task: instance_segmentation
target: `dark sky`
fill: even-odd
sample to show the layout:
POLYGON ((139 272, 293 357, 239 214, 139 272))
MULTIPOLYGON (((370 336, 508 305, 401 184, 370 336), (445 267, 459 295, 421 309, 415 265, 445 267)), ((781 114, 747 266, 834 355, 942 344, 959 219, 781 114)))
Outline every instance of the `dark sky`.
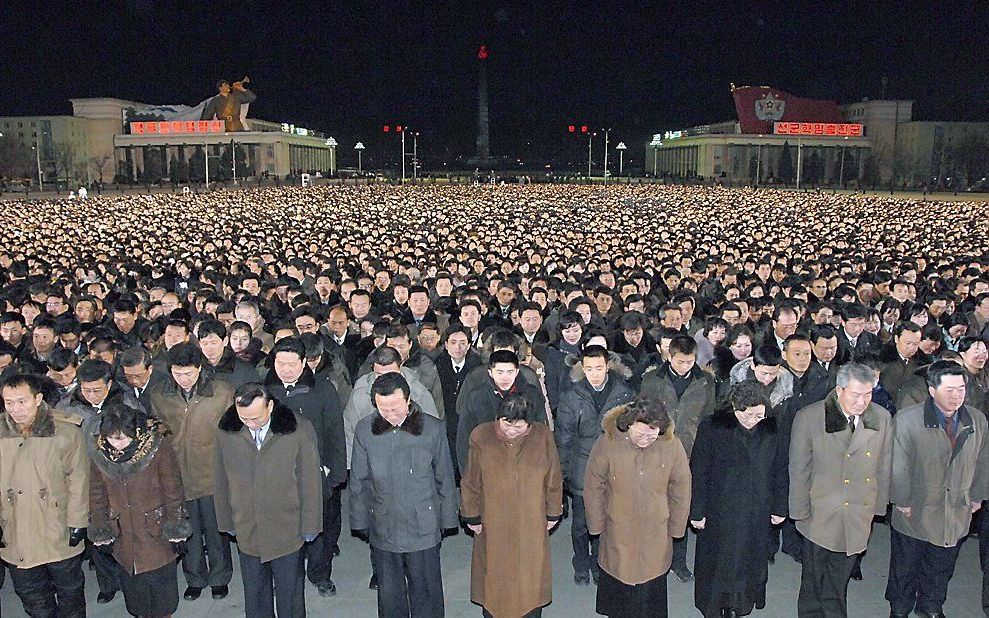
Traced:
POLYGON ((985 2, 706 3, 696 2, 549 3, 438 2, 420 3, 323 0, 314 3, 134 0, 126 2, 4 2, 0 27, 0 115, 70 113, 69 97, 110 96, 152 103, 195 104, 214 93, 215 80, 250 75, 258 100, 250 110, 255 117, 313 127, 341 140, 345 158, 358 138, 368 145, 367 157, 389 145, 380 131, 383 124, 407 123, 421 131, 420 146, 429 157, 451 157, 472 153, 476 120, 477 45, 485 41, 492 50, 489 66, 493 154, 528 158, 586 156, 586 144, 565 134, 568 122, 613 129, 612 139, 627 141, 630 157, 641 158, 641 146, 653 132, 735 117, 728 84, 776 86, 798 95, 848 102, 881 95, 881 77, 888 76, 887 97, 915 99, 915 119, 989 120, 989 11, 985 2))

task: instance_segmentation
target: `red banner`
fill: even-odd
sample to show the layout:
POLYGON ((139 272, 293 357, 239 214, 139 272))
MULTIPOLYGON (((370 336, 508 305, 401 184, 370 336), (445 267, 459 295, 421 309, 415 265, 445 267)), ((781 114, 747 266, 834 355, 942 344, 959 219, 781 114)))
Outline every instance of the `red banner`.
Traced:
POLYGON ((139 135, 152 134, 184 134, 207 133, 223 133, 225 129, 224 120, 206 120, 204 121, 164 121, 130 122, 130 133, 139 135))
POLYGON ((732 91, 741 131, 745 134, 774 134, 774 123, 779 122, 789 123, 793 122, 806 123, 840 124, 844 122, 836 102, 832 101, 801 98, 781 90, 768 87, 736 87, 732 91))
POLYGON ((863 137, 863 124, 834 123, 777 122, 774 125, 774 134, 781 135, 818 136, 849 137, 863 137))

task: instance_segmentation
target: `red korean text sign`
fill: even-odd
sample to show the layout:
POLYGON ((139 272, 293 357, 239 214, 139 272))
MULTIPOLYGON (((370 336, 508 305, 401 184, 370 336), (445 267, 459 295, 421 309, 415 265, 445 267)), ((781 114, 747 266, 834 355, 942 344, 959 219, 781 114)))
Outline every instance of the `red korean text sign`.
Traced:
POLYGON ((205 120, 203 121, 164 121, 130 122, 130 134, 144 135, 167 134, 224 133, 225 125, 223 120, 205 120))
POLYGON ((860 137, 864 135, 863 125, 859 124, 839 123, 799 122, 775 122, 774 127, 774 134, 781 135, 810 136, 860 137))

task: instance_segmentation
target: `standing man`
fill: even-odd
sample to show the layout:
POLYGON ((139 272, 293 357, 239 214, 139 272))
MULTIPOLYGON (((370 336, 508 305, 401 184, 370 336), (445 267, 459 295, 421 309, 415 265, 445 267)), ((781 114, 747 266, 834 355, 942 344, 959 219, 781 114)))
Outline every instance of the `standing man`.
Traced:
POLYGON ((898 411, 894 421, 893 470, 890 496, 894 507, 891 522, 891 553, 886 598, 891 604, 891 616, 898 618, 907 616, 916 609, 916 615, 926 617, 943 616, 942 610, 962 540, 967 536, 973 515, 989 495, 989 443, 986 439, 987 421, 984 414, 965 405, 966 387, 965 369, 952 361, 937 361, 929 368, 927 374, 929 397, 927 401, 898 411))
POLYGON ((871 401, 876 374, 870 367, 850 362, 838 369, 836 389, 823 400, 800 411, 793 423, 789 460, 789 514, 804 537, 801 584, 798 599, 798 614, 801 618, 818 617, 847 617, 847 586, 856 562, 856 555, 865 551, 871 531, 872 517, 884 515, 888 502, 892 454, 892 422, 889 412, 871 401))
POLYGON ((185 492, 185 504, 192 530, 182 562, 187 585, 183 597, 187 600, 198 600, 204 587, 209 584, 213 599, 221 599, 227 596, 232 575, 232 563, 229 538, 220 534, 215 513, 213 463, 215 447, 216 424, 233 402, 233 389, 228 383, 213 379, 203 369, 203 355, 193 343, 180 343, 168 352, 169 379, 151 393, 151 402, 154 413, 168 424, 174 435, 174 445, 185 492))
POLYGON ((304 542, 311 542, 321 530, 323 494, 316 434, 311 423, 274 399, 262 384, 248 382, 236 390, 233 405, 224 413, 218 424, 215 466, 216 490, 216 516, 219 527, 237 538, 245 595, 245 615, 250 618, 275 616, 276 600, 278 617, 303 618, 306 614, 304 596, 304 570, 301 549, 304 542))
POLYGON ((9 565, 15 591, 21 600, 26 614, 33 616, 85 617, 84 576, 81 565, 88 520, 89 464, 80 426, 83 419, 78 415, 69 415, 50 407, 43 401, 40 379, 35 375, 17 374, 6 380, 1 391, 5 413, 0 414, 0 493, 4 498, 0 503, 0 521, 4 522, 0 536, 0 558, 9 565))
POLYGON ((451 453, 453 460, 455 472, 459 474, 459 466, 457 461, 456 440, 459 418, 456 408, 457 399, 469 373, 482 362, 479 354, 470 348, 470 331, 458 324, 456 324, 446 331, 444 349, 435 360, 437 371, 443 390, 444 414, 451 453))
POLYGON ((399 373, 386 373, 375 380, 371 391, 377 413, 360 420, 355 431, 350 482, 350 522, 355 535, 370 541, 373 566, 378 579, 378 617, 442 618, 444 612, 440 554, 441 532, 458 527, 458 497, 444 423, 423 413, 410 399, 411 391, 405 378, 399 373))
POLYGON ((323 504, 321 534, 303 550, 303 554, 308 560, 307 574, 310 581, 317 586, 320 596, 327 597, 337 594, 332 578, 332 558, 339 553, 338 542, 341 526, 341 491, 347 477, 343 408, 335 388, 329 380, 317 378, 306 362, 306 349, 299 337, 287 337, 277 342, 272 350, 273 370, 266 377, 265 385, 274 399, 311 423, 316 434, 322 475, 323 504))

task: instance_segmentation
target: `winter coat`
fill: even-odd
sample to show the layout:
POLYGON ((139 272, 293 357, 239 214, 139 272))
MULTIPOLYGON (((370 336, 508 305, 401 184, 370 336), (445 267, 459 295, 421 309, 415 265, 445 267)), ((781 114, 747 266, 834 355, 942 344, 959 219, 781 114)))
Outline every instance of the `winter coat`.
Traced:
POLYGON ((239 551, 267 562, 299 550, 306 536, 315 536, 322 531, 323 491, 316 434, 310 422, 287 407, 276 402, 270 418, 270 426, 262 446, 258 449, 250 429, 242 423, 233 404, 223 415, 216 430, 216 450, 214 465, 216 480, 215 507, 218 530, 236 535, 239 551))
POLYGON ((89 469, 83 437, 80 427, 83 421, 78 415, 69 415, 42 403, 28 434, 23 436, 13 420, 7 413, 0 414, 0 526, 6 547, 0 549, 0 559, 20 569, 26 569, 67 559, 81 553, 84 545, 68 546, 70 528, 84 528, 88 525, 89 507, 89 469))
POLYGON ((180 468, 186 501, 190 501, 214 494, 213 464, 215 445, 215 428, 220 418, 233 403, 233 387, 228 383, 209 378, 208 372, 202 371, 189 402, 185 400, 182 389, 171 379, 151 394, 153 413, 166 422, 173 434, 173 445, 180 468))
MULTIPOLYGON (((788 371, 781 370, 770 392, 770 400, 771 404, 774 408, 778 408, 780 404, 794 395, 794 375, 788 371)), ((733 385, 754 377, 751 365, 751 357, 738 362, 731 370, 731 384, 733 385)))
POLYGON ((626 432, 618 431, 617 418, 626 410, 624 405, 610 411, 603 420, 604 432, 596 441, 588 460, 583 494, 588 532, 592 535, 601 535, 598 561, 600 568, 624 584, 635 585, 650 581, 668 572, 672 561, 672 539, 683 537, 686 532, 691 496, 689 463, 682 443, 676 439, 673 424, 654 442, 644 449, 634 446, 626 432))
POLYGON ((149 572, 175 561, 176 555, 169 541, 185 539, 193 533, 184 505, 184 495, 179 467, 166 426, 162 423, 154 423, 147 443, 129 460, 120 463, 109 460, 104 451, 98 448, 94 439, 88 440, 87 448, 91 464, 89 493, 90 507, 89 539, 95 543, 111 541, 114 558, 131 575, 149 572))
MULTIPOLYGON (((377 375, 373 373, 362 375, 357 381, 343 412, 348 470, 351 464, 354 435, 359 421, 375 412, 375 408, 371 393, 372 387, 377 375)), ((437 418, 442 418, 435 408, 434 402, 429 392, 421 383, 413 370, 403 367, 400 371, 409 384, 411 392, 411 399, 416 404, 427 414, 437 418)))
POLYGON ((478 425, 495 420, 495 415, 504 397, 517 394, 527 398, 532 412, 532 421, 547 424, 545 402, 541 390, 525 380, 520 373, 508 393, 499 392, 490 377, 486 375, 486 381, 474 388, 470 392, 462 391, 464 398, 464 408, 460 415, 457 432, 457 455, 461 473, 465 472, 468 456, 470 434, 478 425))
POLYGON ((309 368, 305 367, 302 374, 291 389, 287 390, 274 371, 268 373, 265 384, 275 399, 306 419, 311 423, 316 433, 321 466, 330 469, 324 478, 330 489, 346 482, 346 449, 343 416, 343 407, 332 384, 325 380, 318 380, 309 368))
POLYGON ((259 382, 260 378, 258 371, 254 366, 239 358, 228 348, 223 351, 219 362, 215 366, 205 362, 202 368, 207 371, 213 379, 225 381, 232 385, 234 390, 246 383, 259 382))
POLYGON ((464 365, 460 373, 456 374, 453 369, 452 360, 448 353, 444 350, 437 357, 434 361, 443 390, 444 412, 444 417, 457 417, 456 406, 460 392, 469 374, 477 367, 481 365, 480 355, 475 350, 469 350, 464 359, 464 365))
POLYGON ((677 428, 677 434, 689 458, 691 453, 698 426, 703 419, 713 414, 716 402, 714 379, 694 365, 691 371, 692 379, 681 397, 677 397, 675 389, 670 377, 668 365, 663 365, 652 371, 648 371, 643 377, 640 394, 645 397, 655 398, 663 402, 667 409, 677 428))
POLYGON ((59 402, 56 407, 68 416, 77 415, 83 419, 83 434, 92 434, 91 424, 95 423, 101 409, 111 402, 117 402, 143 411, 149 412, 134 394, 134 389, 129 386, 119 386, 116 380, 110 382, 108 394, 98 410, 84 398, 80 389, 76 388, 59 402))
POLYGON ((933 399, 929 398, 926 402, 901 410, 894 419, 893 463, 890 499, 895 506, 912 508, 909 519, 897 509, 892 510, 891 526, 903 534, 942 547, 952 547, 968 534, 972 518, 971 505, 989 498, 989 446, 987 420, 982 412, 963 405, 956 413, 955 444, 953 448, 938 418, 933 399))
POLYGON ((793 421, 789 458, 789 515, 796 523, 797 529, 810 541, 830 551, 853 555, 865 551, 868 542, 873 517, 885 515, 889 497, 893 430, 890 412, 872 403, 861 416, 856 431, 852 433, 834 390, 827 398, 800 411, 793 421))
POLYGON ((903 361, 896 349, 894 344, 890 343, 882 348, 880 359, 881 365, 879 382, 895 403, 901 387, 914 373, 918 367, 915 357, 906 362, 903 361))
POLYGON ((700 424, 690 462, 692 484, 690 521, 706 520, 704 528, 698 531, 695 564, 695 606, 706 616, 719 616, 723 595, 746 593, 765 585, 768 579, 768 561, 766 557, 766 537, 771 515, 787 516, 787 440, 774 417, 766 417, 751 430, 744 429, 732 411, 721 411, 700 424))
MULTIPOLYGON (((419 380, 430 393, 434 401, 434 408, 439 411, 444 410, 443 388, 434 362, 417 344, 413 344, 408 358, 402 366, 414 370, 419 380)), ((371 357, 367 355, 358 372, 359 377, 372 373, 371 357)))
POLYGON ((482 606, 493 616, 520 617, 552 602, 552 566, 547 522, 559 521, 562 511, 562 475, 552 431, 540 423, 531 423, 529 434, 510 442, 499 438, 496 421, 478 426, 472 433, 466 474, 461 483, 461 515, 467 524, 482 524, 482 531, 474 537, 471 568, 471 601, 482 606))
POLYGON ((603 431, 602 421, 608 411, 635 398, 635 393, 616 375, 609 373, 610 390, 602 409, 597 411, 593 397, 593 388, 585 378, 574 384, 562 397, 556 413, 556 429, 554 433, 565 480, 570 491, 579 494, 583 492, 585 471, 588 457, 594 444, 603 431))
POLYGON ((379 550, 396 553, 409 553, 432 548, 440 543, 442 530, 458 527, 457 506, 458 498, 445 424, 441 421, 425 414, 413 402, 408 416, 400 427, 392 427, 378 412, 358 422, 355 434, 351 472, 348 488, 350 495, 350 523, 352 530, 367 530, 371 545, 379 550))

